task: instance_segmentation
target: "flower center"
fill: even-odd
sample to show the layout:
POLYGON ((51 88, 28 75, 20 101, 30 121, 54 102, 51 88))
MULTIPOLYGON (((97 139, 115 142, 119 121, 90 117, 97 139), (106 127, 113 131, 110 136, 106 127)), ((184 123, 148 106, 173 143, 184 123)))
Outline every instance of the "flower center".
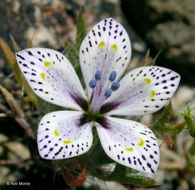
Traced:
POLYGON ((93 121, 97 121, 102 120, 100 119, 104 116, 102 115, 104 114, 94 113, 93 112, 89 110, 85 112, 81 118, 79 122, 80 122, 80 126, 81 126, 86 123, 89 122, 93 121))
POLYGON ((93 79, 89 81, 89 87, 93 89, 92 96, 92 98, 90 106, 89 111, 95 114, 99 113, 99 111, 105 99, 109 98, 112 94, 114 90, 115 91, 119 89, 120 85, 120 83, 116 81, 115 80, 117 75, 116 71, 112 71, 109 75, 106 73, 101 73, 103 72, 98 70, 95 74, 93 79))

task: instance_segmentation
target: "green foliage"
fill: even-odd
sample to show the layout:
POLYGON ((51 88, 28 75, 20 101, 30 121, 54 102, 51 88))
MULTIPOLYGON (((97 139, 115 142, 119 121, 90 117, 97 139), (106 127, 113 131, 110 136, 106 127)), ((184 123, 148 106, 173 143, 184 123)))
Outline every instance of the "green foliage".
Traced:
POLYGON ((172 108, 171 101, 164 109, 160 117, 151 128, 152 129, 155 131, 162 132, 167 130, 167 128, 166 124, 169 122, 172 110, 172 108))
POLYGON ((140 175, 135 171, 131 169, 126 167, 119 164, 116 164, 116 166, 114 170, 111 175, 109 175, 105 177, 103 177, 104 180, 113 181, 117 181, 124 184, 132 184, 138 186, 149 186, 154 185, 155 181, 152 179, 148 177, 145 177, 140 175))
POLYGON ((151 186, 155 184, 155 181, 151 178, 140 175, 140 174, 132 169, 129 168, 121 165, 120 164, 116 164, 114 171, 109 172, 104 169, 98 168, 92 170, 92 168, 90 171, 92 175, 97 177, 105 181, 116 181, 123 184, 129 184, 139 186, 151 186))
POLYGON ((65 43, 65 53, 68 59, 69 59, 75 70, 82 83, 83 83, 82 78, 82 74, 79 62, 79 52, 80 46, 82 42, 86 35, 86 27, 84 21, 84 20, 81 13, 80 13, 77 20, 77 32, 76 41, 76 45, 74 46, 68 43, 65 43))
POLYGON ((164 109, 159 118, 151 127, 151 129, 157 136, 162 137, 163 137, 163 140, 167 141, 167 143, 170 145, 171 145, 171 142, 168 141, 167 140, 165 136, 167 136, 168 135, 171 139, 171 136, 175 136, 182 131, 185 125, 185 123, 183 122, 178 124, 172 125, 170 123, 171 118, 172 114, 172 106, 171 102, 166 106, 165 105, 164 109))
POLYGON ((79 54, 76 48, 72 45, 68 43, 65 43, 65 52, 68 58, 75 69, 77 69, 79 66, 79 54))
POLYGON ((38 105, 37 103, 37 109, 39 110, 41 115, 46 115, 44 114, 54 111, 63 110, 65 109, 61 107, 54 104, 52 104, 38 97, 37 100, 38 105))
POLYGON ((79 58, 79 53, 77 49, 72 45, 68 43, 65 43, 65 53, 67 57, 70 61, 74 68, 77 74, 80 79, 82 78, 81 67, 80 69, 79 58))
POLYGON ((76 44, 76 48, 78 52, 80 48, 80 46, 87 33, 85 24, 84 19, 82 16, 82 13, 80 13, 77 20, 77 29, 76 44))
POLYGON ((194 141, 191 147, 189 152, 190 154, 188 156, 188 160, 191 166, 195 168, 195 141, 194 141))
POLYGON ((183 116, 189 131, 190 135, 195 138, 195 120, 192 116, 191 112, 195 109, 195 107, 191 108, 190 107, 189 105, 186 110, 185 109, 183 114, 182 114, 183 116))
POLYGON ((113 160, 112 160, 107 156, 102 148, 101 144, 100 143, 98 139, 98 142, 92 146, 90 150, 85 154, 78 157, 78 160, 80 164, 84 167, 88 166, 89 164, 92 169, 97 168, 98 168, 103 165, 106 164, 113 163, 113 160))

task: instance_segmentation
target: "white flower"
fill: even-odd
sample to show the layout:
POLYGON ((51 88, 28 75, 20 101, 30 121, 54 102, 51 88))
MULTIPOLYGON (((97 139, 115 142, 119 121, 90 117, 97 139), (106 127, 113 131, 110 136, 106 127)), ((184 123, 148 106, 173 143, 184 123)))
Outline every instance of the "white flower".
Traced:
POLYGON ((170 99, 173 95, 178 86, 181 77, 173 71, 165 68, 154 66, 141 67, 133 70, 121 79, 120 78, 127 67, 131 56, 131 45, 128 35, 123 26, 112 18, 107 18, 98 23, 88 34, 85 38, 80 48, 80 64, 87 91, 87 97, 77 75, 68 59, 60 53, 54 50, 43 48, 36 48, 26 49, 15 54, 21 70, 30 86, 37 95, 47 101, 60 106, 73 109, 72 111, 58 111, 46 114, 40 122, 38 130, 38 146, 39 152, 42 158, 52 160, 70 158, 86 153, 92 145, 93 138, 92 133, 92 127, 95 126, 100 139, 101 144, 106 154, 115 161, 123 165, 143 172, 152 173, 156 172, 159 162, 159 147, 155 136, 151 130, 145 126, 137 122, 118 118, 112 116, 134 116, 147 114, 155 112, 162 108, 170 99))

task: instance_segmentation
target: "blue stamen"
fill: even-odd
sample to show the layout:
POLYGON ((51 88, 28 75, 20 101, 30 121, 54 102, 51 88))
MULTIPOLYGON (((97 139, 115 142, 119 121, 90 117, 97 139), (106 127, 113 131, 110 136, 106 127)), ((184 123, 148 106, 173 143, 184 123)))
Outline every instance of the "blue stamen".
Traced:
POLYGON ((117 90, 120 86, 119 82, 113 82, 111 86, 111 88, 113 91, 117 90))
POLYGON ((96 81, 100 80, 102 76, 102 72, 101 71, 97 71, 95 74, 95 77, 96 81))
POLYGON ((115 80, 117 73, 114 71, 112 71, 109 77, 109 80, 112 82, 115 80))
POLYGON ((90 88, 95 88, 96 86, 96 80, 90 80, 89 84, 90 88))
POLYGON ((112 92, 112 89, 107 89, 104 95, 105 95, 105 97, 109 98, 107 97, 111 96, 112 92))

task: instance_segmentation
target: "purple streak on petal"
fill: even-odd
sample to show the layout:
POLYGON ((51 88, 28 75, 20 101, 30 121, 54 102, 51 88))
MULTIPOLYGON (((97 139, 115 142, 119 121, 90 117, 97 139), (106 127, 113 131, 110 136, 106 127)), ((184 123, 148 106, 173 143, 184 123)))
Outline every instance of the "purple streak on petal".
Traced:
POLYGON ((81 97, 74 95, 70 93, 70 95, 75 102, 85 111, 89 110, 88 109, 88 102, 84 99, 81 97))
POLYGON ((97 119, 96 122, 100 124, 102 126, 107 129, 110 129, 110 126, 106 118, 105 117, 101 117, 97 119))
POLYGON ((122 102, 120 103, 114 102, 116 103, 107 103, 103 105, 102 106, 100 110, 101 115, 102 114, 106 114, 105 113, 109 112, 119 106, 122 102))
POLYGON ((89 120, 87 116, 88 115, 83 114, 79 120, 78 123, 79 128, 80 127, 84 125, 89 122, 89 120))

